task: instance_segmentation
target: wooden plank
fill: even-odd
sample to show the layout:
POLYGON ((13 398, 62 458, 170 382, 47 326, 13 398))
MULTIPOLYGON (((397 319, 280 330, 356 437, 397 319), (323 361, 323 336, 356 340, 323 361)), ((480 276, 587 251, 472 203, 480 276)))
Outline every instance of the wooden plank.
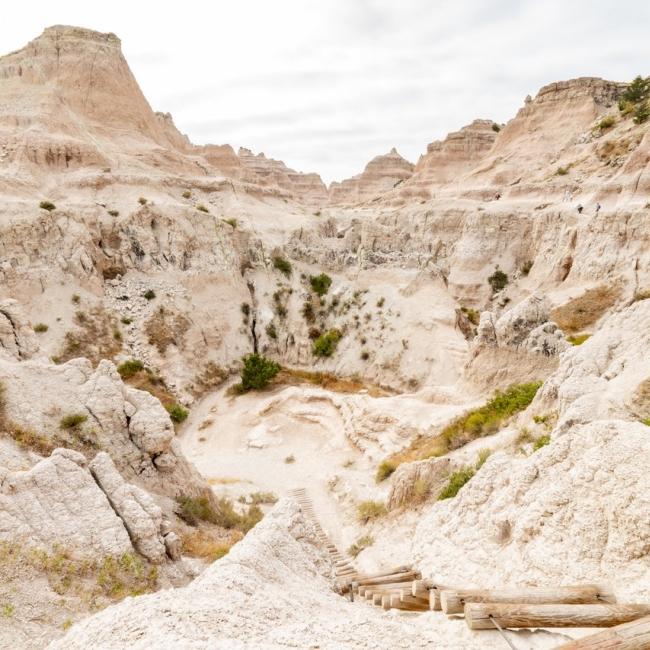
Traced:
POLYGON ((494 620, 503 628, 562 627, 612 627, 650 614, 650 605, 640 604, 546 604, 532 605, 481 603, 467 603, 464 608, 465 619, 470 629, 495 629, 494 620))
POLYGON ((429 603, 427 599, 412 596, 410 593, 405 593, 406 590, 400 590, 400 596, 402 603, 408 603, 417 604, 423 606, 428 610, 429 603))
MULTIPOLYGON (((400 595, 391 595, 389 598, 389 604, 388 609, 396 609, 408 611, 416 611, 423 612, 428 611, 428 605, 417 602, 403 601, 400 595)), ((414 600, 413 597, 407 597, 414 600)), ((383 599, 382 604, 383 606, 383 599)))
POLYGON ((650 650, 650 615, 609 629, 605 631, 574 640, 560 646, 555 650, 650 650))
POLYGON ((361 577, 364 579, 369 579, 387 576, 391 575, 398 574, 406 573, 412 570, 412 565, 401 565, 401 566, 371 574, 365 574, 361 577))
MULTIPOLYGON (((384 593, 382 594, 391 593, 400 593, 403 583, 389 583, 391 584, 377 585, 367 585, 363 586, 364 592, 364 596, 367 597, 374 593, 384 593)), ((361 590, 362 586, 358 588, 361 590)))
POLYGON ((438 588, 434 587, 429 590, 429 609, 433 611, 441 611, 441 604, 440 595, 441 591, 438 588))
POLYGON ((422 579, 418 580, 414 580, 412 583, 412 590, 411 595, 422 598, 429 598, 429 590, 436 586, 433 580, 429 579, 422 579))
POLYGON ((415 571, 394 574, 373 578, 366 578, 360 577, 358 581, 359 584, 369 585, 399 582, 409 582, 415 579, 419 579, 421 576, 419 572, 415 571))
POLYGON ((595 585, 581 585, 579 586, 549 587, 534 587, 483 589, 459 589, 455 590, 445 589, 441 590, 440 596, 442 611, 449 615, 462 613, 465 603, 502 603, 535 604, 562 603, 568 604, 591 603, 598 602, 602 589, 595 585))

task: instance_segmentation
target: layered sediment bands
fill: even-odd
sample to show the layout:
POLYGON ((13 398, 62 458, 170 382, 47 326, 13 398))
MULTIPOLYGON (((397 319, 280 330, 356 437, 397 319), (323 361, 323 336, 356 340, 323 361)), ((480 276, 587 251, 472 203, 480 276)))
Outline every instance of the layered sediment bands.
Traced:
POLYGON ((374 199, 398 186, 412 176, 414 165, 406 160, 393 148, 388 154, 377 156, 368 163, 362 173, 339 183, 334 181, 329 187, 329 202, 334 205, 355 204, 374 199))

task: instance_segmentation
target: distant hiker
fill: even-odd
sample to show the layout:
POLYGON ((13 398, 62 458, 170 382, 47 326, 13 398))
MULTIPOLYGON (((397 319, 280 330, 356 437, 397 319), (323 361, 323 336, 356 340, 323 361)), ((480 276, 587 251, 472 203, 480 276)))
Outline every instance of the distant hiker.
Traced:
POLYGON ((566 190, 565 191, 563 201, 566 202, 570 202, 571 198, 571 193, 568 189, 566 190))
POLYGON ((598 215, 599 211, 600 211, 601 207, 600 203, 597 203, 596 206, 595 210, 595 214, 598 215))
POLYGON ((501 198, 501 194, 502 193, 498 192, 495 195, 495 200, 499 200, 501 198))
POLYGON ((577 206, 577 210, 579 214, 582 214, 583 210, 583 206, 580 204, 577 206))

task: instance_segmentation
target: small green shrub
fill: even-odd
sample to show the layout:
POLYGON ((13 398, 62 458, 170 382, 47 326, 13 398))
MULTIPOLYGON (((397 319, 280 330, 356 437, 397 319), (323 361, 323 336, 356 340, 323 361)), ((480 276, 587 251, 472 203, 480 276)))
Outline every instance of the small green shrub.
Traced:
POLYGON ((536 451, 549 444, 551 440, 550 434, 546 434, 539 437, 534 441, 533 446, 533 451, 536 451))
POLYGON ((229 218, 227 219, 223 219, 223 222, 229 225, 234 229, 236 229, 238 224, 237 220, 234 218, 229 218))
POLYGON ((509 281, 508 275, 504 272, 497 266, 493 274, 488 277, 488 282, 492 288, 492 292, 495 293, 504 289, 507 285, 509 281))
POLYGON ((270 323, 266 326, 265 331, 267 335, 270 339, 276 340, 278 335, 277 336, 277 331, 275 326, 274 323, 270 323))
POLYGON ((71 298, 72 303, 75 304, 79 304, 80 300, 80 296, 77 294, 73 294, 71 298))
POLYGON ((360 502, 357 507, 357 517, 360 523, 365 524, 386 514, 387 510, 384 504, 378 501, 366 500, 367 501, 360 502))
POLYGON ((568 167, 558 167, 555 173, 556 175, 561 176, 567 175, 569 172, 569 171, 568 167))
POLYGON ((361 360, 366 361, 370 358, 370 355, 368 351, 364 350, 363 350, 360 355, 361 360))
POLYGON ((533 421, 537 424, 544 424, 548 421, 550 416, 548 414, 544 415, 536 415, 533 417, 533 421))
POLYGON ((647 419, 642 420, 642 423, 647 426, 650 427, 650 418, 645 418, 647 419))
POLYGON ((114 328, 113 331, 113 338, 117 341, 122 341, 122 335, 121 331, 117 328, 114 328))
POLYGON ((312 353, 318 357, 330 357, 335 351, 339 342, 343 335, 338 329, 332 329, 318 337, 312 344, 312 353))
POLYGON ((40 208, 45 210, 48 211, 52 211, 56 209, 56 208, 55 204, 49 201, 41 201, 39 205, 40 208))
POLYGON ((321 275, 315 276, 310 276, 310 284, 312 289, 317 295, 321 297, 327 294, 332 283, 331 277, 324 273, 319 274, 321 275))
POLYGON ((47 324, 41 323, 37 323, 33 328, 36 333, 42 333, 47 332, 49 328, 47 324))
POLYGON ((614 125, 616 121, 614 116, 608 115, 603 118, 598 124, 598 128, 601 130, 605 130, 610 128, 614 125))
POLYGON ((108 210, 108 214, 113 217, 118 217, 119 215, 119 211, 115 210, 108 210))
POLYGON ((273 266, 287 277, 290 277, 292 273, 292 266, 290 262, 284 258, 276 255, 273 259, 273 266))
POLYGON ((532 260, 528 260, 523 264, 521 268, 521 272, 523 276, 528 276, 530 271, 532 268, 534 263, 532 260))
POLYGON ((146 205, 148 201, 147 200, 146 198, 142 197, 141 196, 138 200, 138 203, 141 205, 146 205))
POLYGON ((281 368, 279 364, 257 353, 253 353, 243 357, 243 367, 241 375, 242 380, 241 385, 243 392, 265 388, 272 379, 277 375, 281 368))
POLYGON ((650 105, 647 101, 642 103, 638 104, 634 112, 633 120, 635 124, 641 124, 647 121, 650 117, 650 105))
POLYGON ((132 323, 132 319, 128 317, 122 317, 121 319, 121 323, 127 325, 131 324, 132 323))
POLYGON ((202 204, 198 204, 196 207, 197 210, 205 213, 209 213, 209 212, 208 208, 204 205, 202 204))
POLYGON ((15 611, 15 607, 13 604, 9 603, 3 603, 3 604, 0 608, 0 612, 4 618, 8 618, 12 617, 15 611))
POLYGON ((120 364, 117 368, 117 370, 123 380, 129 379, 139 372, 143 370, 145 366, 142 361, 135 359, 131 359, 120 364))
POLYGON ((578 346, 582 344, 590 338, 591 334, 585 333, 586 334, 574 335, 567 337, 567 340, 571 345, 578 346))
POLYGON ((292 454, 286 457, 285 456, 284 462, 287 464, 291 464, 295 462, 295 456, 292 454))
POLYGON ((456 496, 461 488, 474 476, 476 470, 472 467, 465 467, 455 472, 451 475, 447 484, 440 493, 437 500, 442 500, 452 498, 456 496))
POLYGON ((278 501, 278 497, 274 493, 270 492, 265 492, 259 491, 254 493, 250 494, 251 503, 254 505, 267 504, 274 504, 278 501))
POLYGON ((644 101, 650 97, 650 77, 643 78, 639 75, 632 81, 621 95, 619 102, 620 103, 630 102, 634 104, 644 101))
POLYGON ((505 419, 525 409, 533 400, 542 382, 532 382, 523 384, 513 385, 504 391, 496 391, 494 397, 483 406, 471 411, 453 422, 443 429, 441 435, 453 449, 456 445, 456 441, 465 442, 497 431, 505 419))
POLYGON ((379 465, 376 471, 375 479, 377 483, 379 483, 390 477, 394 472, 397 468, 398 464, 391 460, 383 460, 379 465))
POLYGON ((243 315, 247 318, 249 317, 250 313, 250 305, 247 303, 242 303, 240 307, 240 309, 243 315))
POLYGON ((182 193, 182 197, 185 199, 187 199, 191 198, 191 192, 188 190, 187 190, 182 193))
POLYGON ((177 424, 183 422, 187 418, 189 413, 187 409, 177 403, 168 405, 165 407, 169 414, 170 418, 173 422, 177 424))
POLYGON ((143 297, 148 301, 152 300, 156 298, 156 294, 154 290, 150 289, 145 292, 144 291, 143 297))
POLYGON ((470 323, 474 325, 478 325, 480 320, 480 315, 478 311, 471 308, 461 307, 461 311, 465 314, 470 323))
POLYGON ((378 308, 382 308, 384 306, 385 302, 385 298, 384 297, 380 297, 382 298, 379 298, 376 304, 376 305, 378 308))
POLYGON ((501 128, 499 124, 493 122, 491 127, 494 132, 500 132, 501 128))
POLYGON ((492 450, 488 449, 483 449, 479 451, 479 452, 475 467, 477 472, 485 463, 492 453, 492 450))
POLYGON ((352 557, 356 558, 362 550, 374 544, 374 539, 371 535, 366 535, 359 538, 350 546, 348 550, 348 554, 352 557))
POLYGON ((315 319, 315 315, 312 303, 309 301, 305 301, 302 308, 301 313, 304 319, 308 323, 312 323, 315 319))
POLYGON ((68 430, 77 428, 83 423, 87 421, 87 415, 80 413, 74 413, 64 416, 60 421, 60 428, 68 430))

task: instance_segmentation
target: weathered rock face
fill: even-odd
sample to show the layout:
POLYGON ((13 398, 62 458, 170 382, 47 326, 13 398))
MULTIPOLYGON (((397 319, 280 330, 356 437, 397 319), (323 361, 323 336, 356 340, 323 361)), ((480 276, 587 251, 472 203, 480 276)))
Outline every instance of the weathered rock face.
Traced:
POLYGON ((391 190, 411 177, 413 173, 414 165, 406 160, 393 148, 388 154, 377 156, 368 163, 362 173, 349 179, 331 183, 329 190, 329 202, 334 205, 351 204, 356 204, 371 200, 391 190))
POLYGON ((592 582, 610 584, 622 600, 641 599, 648 596, 647 574, 649 567, 647 552, 650 534, 645 513, 648 507, 646 495, 650 486, 643 456, 650 451, 646 425, 614 420, 602 420, 574 427, 570 435, 558 438, 529 458, 516 460, 496 453, 452 501, 436 504, 418 527, 414 541, 414 558, 423 571, 444 582, 491 586, 502 584, 542 584, 592 582), (620 469, 624 467, 625 479, 621 480, 620 469))
POLYGON ((569 347, 562 332, 555 323, 550 320, 550 303, 542 294, 533 294, 504 313, 497 320, 492 312, 482 312, 474 345, 475 351, 482 346, 497 347, 508 347, 519 350, 524 350, 548 356, 557 356, 569 347))
POLYGON ((431 143, 427 146, 427 152, 421 156, 414 170, 413 177, 400 188, 398 194, 405 196, 416 196, 424 198, 429 198, 437 187, 452 183, 457 184, 459 180, 477 166, 493 147, 497 134, 493 128, 494 121, 479 119, 455 132, 449 134, 444 140, 431 143))
POLYGON ((567 351, 562 357, 557 371, 550 376, 540 390, 530 408, 540 413, 554 410, 558 412, 557 434, 567 434, 576 425, 610 417, 639 420, 650 417, 650 404, 645 396, 650 375, 650 359, 647 352, 650 347, 650 335, 647 324, 650 313, 650 299, 645 299, 637 302, 608 318, 600 330, 584 343, 567 351))
POLYGON ((0 361, 0 380, 4 386, 5 418, 18 426, 46 436, 51 432, 67 435, 61 428, 60 422, 66 415, 79 414, 87 419, 68 434, 92 447, 106 451, 115 462, 122 475, 152 491, 172 498, 182 493, 198 495, 205 493, 206 485, 181 454, 174 439, 174 430, 169 416, 158 400, 148 393, 134 389, 123 384, 112 363, 103 360, 94 371, 87 359, 76 359, 61 365, 35 360, 22 362, 0 361))
POLYGON ((650 316, 650 300, 643 300, 610 317, 593 339, 562 354, 559 369, 548 378, 528 411, 544 417, 555 411, 559 415, 548 446, 523 459, 495 453, 453 501, 434 505, 419 525, 414 542, 414 558, 437 579, 487 585, 508 582, 548 584, 558 581, 602 581, 612 585, 622 598, 641 597, 649 593, 647 581, 650 534, 645 515, 649 479, 644 458, 649 449, 648 427, 637 420, 650 410, 647 395, 650 367, 646 352, 650 345, 647 323, 650 316))
MULTIPOLYGON (((121 52, 120 41, 114 34, 104 34, 81 28, 55 26, 46 29, 41 36, 29 43, 26 47, 0 59, 0 84, 4 101, 0 113, 0 147, 11 160, 57 170, 94 166, 110 166, 124 153, 136 153, 137 147, 145 147, 153 160, 157 155, 152 149, 163 147, 172 150, 179 140, 169 138, 169 129, 157 118, 142 94, 121 52)), ((177 156, 173 163, 179 169, 191 167, 177 156)))
POLYGON ((450 458, 432 459, 401 464, 391 476, 390 481, 390 490, 386 504, 388 509, 392 510, 402 506, 417 503, 418 499, 423 499, 430 494, 435 496, 440 493, 447 481, 451 472, 455 470, 455 465, 450 458))
POLYGON ((33 330, 27 322, 23 311, 18 301, 10 299, 0 301, 0 352, 13 359, 27 359, 35 355, 38 350, 38 344, 33 330))
POLYGON ((162 511, 155 503, 149 494, 136 486, 125 482, 117 470, 109 455, 104 452, 99 452, 89 464, 90 470, 95 480, 108 499, 111 505, 122 521, 136 550, 152 562, 161 563, 166 557, 166 551, 165 542, 161 534, 162 520, 162 511))
POLYGON ((72 450, 56 449, 50 457, 39 462, 27 472, 7 472, 0 467, 0 538, 6 541, 20 540, 24 543, 50 549, 58 544, 94 559, 99 555, 110 554, 119 555, 133 550, 129 536, 121 519, 117 516, 105 494, 96 483, 88 468, 85 456, 72 450))
POLYGON ((240 148, 238 154, 243 170, 243 180, 263 186, 269 186, 278 187, 284 190, 292 196, 298 197, 302 203, 311 207, 323 206, 327 201, 327 189, 318 174, 303 174, 290 169, 281 161, 268 158, 262 153, 255 155, 248 149, 240 148))

